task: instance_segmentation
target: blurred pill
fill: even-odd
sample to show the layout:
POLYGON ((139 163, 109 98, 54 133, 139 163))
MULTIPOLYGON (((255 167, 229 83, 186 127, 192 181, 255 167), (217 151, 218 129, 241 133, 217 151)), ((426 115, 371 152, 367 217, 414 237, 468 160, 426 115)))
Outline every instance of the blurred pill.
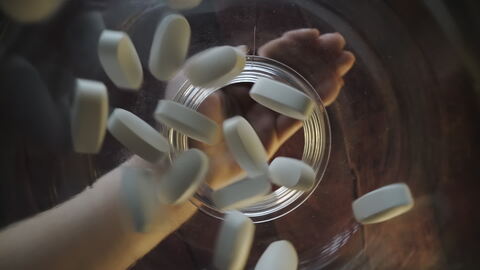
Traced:
POLYGON ((70 129, 68 112, 62 109, 60 105, 54 102, 47 88, 36 69, 24 58, 16 56, 3 59, 0 65, 0 110, 4 125, 9 126, 38 146, 45 147, 52 151, 60 151, 65 149, 70 146, 70 129))
POLYGON ((168 0, 168 6, 173 9, 183 10, 184 9, 190 9, 195 7, 199 5, 202 1, 203 0, 168 0))
POLYGON ((39 73, 42 80, 47 87, 53 100, 56 102, 60 100, 66 101, 66 105, 67 103, 70 108, 75 92, 76 82, 77 78, 72 70, 70 70, 69 66, 62 66, 62 60, 60 55, 56 54, 57 55, 50 55, 46 56, 39 61, 38 58, 35 62, 35 67, 39 73))
POLYGON ((292 189, 305 191, 309 190, 313 187, 315 179, 315 173, 313 169, 307 164, 300 160, 295 159, 286 157, 276 157, 271 163, 269 167, 270 178, 273 183, 277 185, 286 187, 292 189))
POLYGON ((159 80, 166 81, 171 80, 184 63, 187 53, 190 41, 191 30, 188 22, 184 16, 176 14, 171 14, 162 19, 155 32, 150 51, 149 64, 149 68, 154 77, 159 80))
POLYGON ((244 269, 246 262, 248 258, 254 237, 255 227, 252 221, 248 217, 237 211, 233 211, 227 213, 223 222, 218 236, 216 242, 214 250, 214 261, 213 263, 216 270, 239 270, 244 269))
POLYGON ((167 100, 160 100, 154 113, 154 117, 157 121, 166 125, 186 135, 191 138, 204 142, 208 144, 213 144, 218 141, 219 135, 219 129, 217 124, 212 120, 200 113, 181 104, 167 100))
POLYGON ((110 116, 107 124, 108 130, 114 137, 128 149, 142 158, 150 162, 155 163, 167 153, 169 152, 169 145, 168 140, 147 123, 132 113, 128 111, 118 108, 116 108, 110 116))
POLYGON ((379 188, 364 195, 354 201, 352 205, 354 215, 357 221, 363 224, 369 224, 382 222, 391 219, 408 211, 414 206, 414 201, 409 188, 405 183, 396 183, 379 188))
POLYGON ((163 207, 158 200, 156 193, 156 183, 152 172, 148 170, 140 168, 124 167, 122 170, 122 198, 127 207, 129 214, 131 218, 134 230, 138 232, 148 232, 151 228, 153 221, 162 214, 163 207))
POLYGON ((300 120, 307 120, 314 108, 314 103, 312 99, 300 91, 288 85, 266 78, 259 78, 250 91, 250 97, 257 102, 270 109, 284 115, 300 120))
POLYGON ((200 185, 204 182, 209 166, 209 161, 207 156, 202 151, 195 149, 191 149, 182 153, 174 160, 172 165, 162 178, 159 184, 158 193, 160 201, 166 204, 180 204, 191 198, 200 185))
POLYGON ((58 10, 63 4, 64 0, 1 0, 0 5, 4 13, 13 19, 21 23, 32 23, 39 22, 48 18, 58 10))
POLYGON ((118 31, 104 30, 101 35, 98 45, 98 53, 101 64, 105 72, 115 85, 120 88, 133 90, 137 90, 140 88, 143 81, 143 69, 136 50, 130 38, 126 33, 118 31))
POLYGON ((97 51, 98 44, 101 33, 105 30, 105 26, 101 12, 97 11, 90 11, 86 12, 83 12, 74 16, 66 27, 65 32, 66 48, 71 66, 74 71, 76 76, 89 79, 98 77, 101 70, 100 62, 97 51))
POLYGON ((249 175, 264 174, 268 169, 268 165, 267 163, 268 159, 266 151, 263 145, 252 126, 248 122, 247 120, 240 116, 236 116, 223 121, 223 131, 226 142, 231 153, 242 169, 244 169, 249 175))
POLYGON ((264 196, 271 192, 271 185, 268 180, 268 175, 258 175, 253 177, 247 177, 241 180, 235 182, 227 186, 213 192, 211 196, 215 206, 222 210, 237 209, 248 207, 262 200, 264 196))
POLYGON ((208 49, 193 56, 189 59, 185 65, 185 72, 186 76, 193 85, 204 87, 219 87, 223 86, 242 72, 246 62, 245 53, 235 47, 227 46, 221 46, 208 49))
POLYGON ((71 131, 74 150, 79 153, 98 153, 102 145, 105 134, 107 118, 108 118, 108 98, 106 86, 101 82, 79 79, 78 78, 77 82, 71 117, 71 131))
POLYGON ((289 241, 283 240, 279 240, 281 241, 276 241, 270 244, 265 251, 261 256, 256 265, 254 270, 273 270, 271 269, 280 270, 296 270, 298 266, 298 256, 296 251, 293 245, 289 241))

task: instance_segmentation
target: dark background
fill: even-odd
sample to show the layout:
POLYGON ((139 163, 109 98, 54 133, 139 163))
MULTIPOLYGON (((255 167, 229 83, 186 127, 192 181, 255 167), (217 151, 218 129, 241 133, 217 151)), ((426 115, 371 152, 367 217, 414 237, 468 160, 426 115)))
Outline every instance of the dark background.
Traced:
MULTIPOLYGON (((348 49, 357 55, 357 63, 345 79, 346 84, 338 99, 328 110, 332 127, 332 153, 325 177, 313 196, 301 207, 291 214, 273 222, 258 225, 250 263, 251 267, 270 241, 287 239, 293 242, 300 254, 302 269, 478 269, 477 243, 480 238, 479 185, 479 143, 480 35, 479 2, 472 0, 456 1, 370 0, 262 1, 240 1, 205 1, 196 11, 186 11, 193 33, 191 53, 219 44, 246 44, 253 49, 288 30, 300 27, 317 27, 323 32, 338 31, 346 37, 348 49), (357 197, 380 186, 399 181, 408 183, 417 203, 412 211, 388 222, 361 227, 352 219, 351 202, 357 197)), ((38 69, 57 106, 68 105, 73 78, 77 76, 105 81, 109 88, 111 107, 128 108, 153 124, 151 113, 158 99, 162 97, 164 85, 156 81, 145 71, 145 83, 139 95, 118 91, 99 70, 96 58, 87 58, 90 52, 86 49, 84 59, 71 51, 78 47, 77 38, 89 43, 97 37, 100 30, 88 32, 87 38, 71 37, 72 33, 83 33, 76 20, 81 14, 98 10, 103 13, 107 28, 129 31, 144 64, 151 35, 162 9, 145 12, 145 7, 130 9, 121 8, 123 1, 71 1, 60 13, 49 21, 35 26, 18 25, 2 16, 0 20, 0 51, 3 63, 15 54, 25 57, 38 69)), ((10 123, 12 111, 1 110, 3 126, 0 130, 0 223, 2 227, 50 208, 78 193, 100 176, 124 160, 127 154, 111 136, 107 135, 102 151, 97 157, 71 153, 67 134, 52 143, 40 141, 20 127, 29 123, 10 123)), ((199 212, 189 222, 136 264, 132 269, 199 269, 209 265, 213 240, 219 223, 199 212)), ((15 100, 17 110, 28 110, 23 100, 15 100)), ((1 94, 2 102, 10 102, 10 95, 1 94)), ((296 135, 287 145, 295 145, 296 135)))

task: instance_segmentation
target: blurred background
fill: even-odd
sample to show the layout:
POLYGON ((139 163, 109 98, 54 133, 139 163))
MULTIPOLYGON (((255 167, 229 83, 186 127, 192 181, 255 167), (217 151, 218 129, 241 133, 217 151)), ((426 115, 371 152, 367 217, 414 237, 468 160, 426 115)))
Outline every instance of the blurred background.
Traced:
MULTIPOLYGON (((328 108, 332 132, 332 150, 326 173, 319 187, 306 203, 290 214, 272 222, 257 225, 256 236, 249 263, 251 268, 270 242, 280 239, 290 240, 300 253, 300 269, 478 269, 480 262, 476 250, 480 238, 479 183, 480 178, 479 117, 480 85, 480 2, 473 0, 280 0, 204 0, 200 6, 182 12, 188 19, 192 28, 190 55, 210 47, 220 45, 247 45, 251 54, 260 46, 290 29, 314 27, 323 32, 340 32, 347 41, 347 49, 356 54, 357 62, 345 79, 345 85, 337 101, 328 108), (354 199, 381 186, 400 181, 408 184, 415 198, 415 207, 407 214, 380 224, 361 226, 353 219, 351 204, 354 199)), ((171 12, 160 0, 69 0, 52 18, 37 24, 20 24, 0 13, 0 157, 0 228, 50 208, 70 198, 92 184, 96 179, 128 158, 130 154, 108 133, 100 155, 82 155, 73 153, 69 136, 69 109, 75 77, 102 80, 109 88, 110 107, 125 107, 153 124, 152 113, 159 99, 163 97, 165 84, 157 81, 145 70, 145 81, 139 93, 120 91, 110 82, 99 66, 96 48, 98 37, 103 29, 121 30, 129 33, 145 68, 154 31, 162 16, 171 12), (37 71, 44 85, 23 93, 12 91, 10 86, 20 82, 28 84, 20 72, 9 69, 9 62, 25 58, 37 71), (39 103, 48 104, 49 112, 38 111, 39 103), (49 91, 48 99, 34 91, 49 91)), ((220 222, 200 212, 131 268, 133 269, 202 269, 210 264, 213 244, 220 222)), ((303 149, 292 149, 301 138, 301 130, 280 151, 297 152, 303 149)))

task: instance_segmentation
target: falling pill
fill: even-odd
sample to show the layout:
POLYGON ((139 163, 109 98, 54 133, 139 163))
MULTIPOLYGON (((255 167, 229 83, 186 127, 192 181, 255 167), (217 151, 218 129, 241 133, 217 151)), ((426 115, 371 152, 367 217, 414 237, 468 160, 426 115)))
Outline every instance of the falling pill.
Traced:
POLYGON ((246 62, 245 53, 241 51, 241 50, 231 46, 221 46, 208 49, 193 56, 187 61, 184 68, 186 77, 188 78, 193 85, 204 87, 219 87, 223 86, 242 72, 246 62))
POLYGON ((122 187, 123 200, 127 207, 129 215, 131 219, 134 230, 138 232, 146 232, 150 231, 155 219, 161 215, 163 210, 161 203, 159 203, 156 191, 156 181, 152 172, 146 169, 130 167, 123 167, 121 171, 122 175, 121 179, 122 187))
POLYGON ((32 23, 39 22, 43 20, 47 19, 55 13, 62 5, 65 0, 0 0, 0 5, 4 13, 13 19, 21 23, 32 23))
POLYGON ((260 78, 254 84, 249 93, 251 98, 257 102, 270 109, 284 115, 300 120, 306 120, 312 113, 314 106, 313 100, 305 94, 298 90, 286 84, 266 78, 260 78))
POLYGON ((273 270, 271 269, 280 270, 296 270, 298 267, 298 256, 296 251, 293 245, 289 241, 283 240, 279 240, 281 241, 276 241, 270 244, 261 256, 256 265, 254 270, 273 270))
POLYGON ((244 169, 250 175, 262 174, 269 169, 267 164, 268 158, 266 151, 261 141, 253 128, 246 119, 240 116, 236 116, 223 121, 223 129, 225 140, 229 149, 233 156, 243 170, 244 169))
POLYGON ((237 181, 212 193, 212 200, 215 206, 223 210, 238 209, 250 206, 262 200, 264 196, 271 192, 271 184, 269 183, 267 174, 262 174, 252 177, 247 177, 237 181))
POLYGON ((217 142, 219 138, 219 127, 215 122, 202 114, 196 111, 176 102, 168 100, 160 100, 154 113, 154 117, 157 121, 166 125, 192 138, 209 144, 213 144, 217 142))
POLYGON ((108 98, 106 86, 103 83, 95 81, 81 79, 77 79, 74 99, 71 116, 71 131, 74 150, 79 153, 98 153, 102 145, 105 134, 108 115, 108 98))
POLYGON ((169 8, 180 10, 186 9, 190 9, 195 7, 199 5, 202 1, 203 0, 167 0, 169 8))
POLYGON ((300 160, 295 159, 286 157, 276 157, 271 163, 269 167, 270 178, 274 184, 292 189, 305 191, 309 190, 313 187, 315 179, 315 173, 313 169, 309 165, 304 162, 300 160))
POLYGON ((118 31, 104 30, 100 37, 98 45, 98 51, 100 62, 105 72, 116 86, 123 89, 138 90, 143 82, 143 69, 136 50, 130 38, 126 33, 118 31))
POLYGON ((177 14, 171 14, 162 19, 156 29, 150 51, 149 62, 149 69, 153 76, 159 80, 166 81, 171 80, 184 63, 187 53, 190 41, 191 30, 188 22, 184 16, 177 14))
POLYGON ((255 227, 252 221, 248 217, 237 211, 232 211, 227 213, 223 222, 218 236, 216 242, 214 250, 214 258, 213 262, 215 269, 222 270, 239 270, 244 269, 246 262, 248 258, 254 237, 255 227))
POLYGON ((97 52, 98 48, 98 43, 100 36, 105 29, 105 24, 103 20, 102 12, 93 10, 76 14, 65 26, 65 32, 64 37, 68 60, 76 76, 84 78, 95 78, 101 70, 100 60, 97 52))
POLYGON ((161 178, 158 189, 158 195, 161 202, 167 204, 180 204, 191 198, 200 185, 204 182, 209 166, 209 161, 207 156, 202 151, 195 149, 191 149, 182 153, 174 160, 172 165, 165 174, 161 178))
POLYGON ((414 201, 409 188, 405 183, 396 183, 379 188, 364 195, 354 201, 352 205, 354 216, 357 221, 363 224, 369 224, 382 222, 400 215, 410 210, 414 206, 414 201))
POLYGON ((169 152, 170 147, 167 139, 163 136, 147 123, 132 113, 128 111, 118 108, 116 108, 110 116, 107 124, 108 130, 112 135, 114 137, 128 149, 142 158, 153 163, 161 159, 165 154, 169 152))
POLYGON ((4 120, 3 124, 8 128, 12 128, 21 134, 31 142, 33 142, 38 146, 45 147, 51 151, 55 151, 64 150, 70 146, 70 117, 67 109, 62 110, 62 106, 53 99, 38 70, 27 60, 22 57, 13 55, 3 59, 0 65, 0 101, 0 112, 4 120))

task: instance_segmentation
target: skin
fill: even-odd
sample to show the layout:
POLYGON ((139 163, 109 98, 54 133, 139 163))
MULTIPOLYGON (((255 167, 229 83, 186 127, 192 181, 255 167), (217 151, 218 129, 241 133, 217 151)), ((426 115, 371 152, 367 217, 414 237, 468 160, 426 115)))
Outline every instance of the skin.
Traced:
MULTIPOLYGON (((259 55, 277 60, 293 68, 305 77, 317 91, 324 104, 328 106, 336 99, 343 84, 343 77, 354 64, 355 58, 351 52, 344 51, 345 41, 343 37, 337 33, 320 35, 318 29, 299 29, 284 33, 282 37, 271 41, 259 48, 259 55), (296 56, 301 55, 305 56, 301 58, 296 56)), ((276 113, 257 103, 249 97, 248 92, 250 85, 234 85, 223 88, 223 91, 218 91, 207 98, 198 110, 215 121, 220 127, 228 114, 227 107, 236 107, 252 125, 263 144, 270 159, 281 145, 300 129, 302 125, 300 121, 276 113)), ((200 149, 209 155, 213 167, 210 171, 209 184, 214 188, 219 188, 241 177, 243 173, 230 154, 222 136, 219 144, 211 146, 198 142, 192 141, 192 146, 200 149)))
MULTIPOLYGON (((128 161, 97 180, 94 185, 63 204, 29 219, 11 225, 0 233, 0 269, 125 269, 148 252, 156 245, 190 218, 197 210, 190 202, 174 206, 158 205, 158 215, 152 217, 150 231, 143 233, 135 232, 132 221, 121 191, 122 167, 137 167, 150 169, 160 176, 164 170, 163 166, 150 164, 135 156, 128 161)), ((259 50, 259 55, 276 59, 292 67, 302 74, 314 85, 325 104, 329 105, 336 99, 343 83, 342 77, 351 68, 355 60, 354 55, 343 50, 346 41, 338 34, 328 34, 322 35, 315 29, 301 29, 284 33, 282 37, 264 44, 259 50), (296 56, 300 53, 305 56, 301 62, 296 56)), ((241 85, 227 88, 209 97, 199 110, 221 124, 226 114, 225 102, 235 100, 234 105, 244 113, 260 137, 270 156, 291 136, 301 127, 300 122, 277 114, 253 102, 247 95, 249 85, 241 85)), ((198 144, 194 145, 208 154, 211 160, 211 169, 207 179, 214 188, 224 185, 230 180, 238 178, 241 172, 233 160, 224 157, 229 157, 223 138, 219 144, 212 146, 198 144)), ((175 89, 175 79, 167 89, 175 89)))

